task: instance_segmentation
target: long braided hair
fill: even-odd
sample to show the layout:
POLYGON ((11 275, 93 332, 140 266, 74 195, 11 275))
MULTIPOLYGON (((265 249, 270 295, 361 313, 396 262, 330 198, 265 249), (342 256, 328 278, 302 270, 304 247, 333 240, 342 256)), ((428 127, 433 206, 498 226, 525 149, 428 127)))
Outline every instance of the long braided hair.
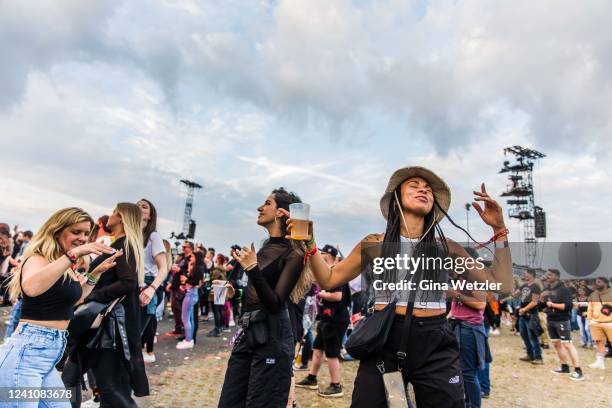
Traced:
MULTIPOLYGON (((428 258, 444 258, 448 253, 448 247, 446 238, 436 219, 436 211, 441 209, 434 196, 434 204, 431 211, 424 218, 425 234, 413 248, 413 252, 410 256, 414 258, 421 256, 428 258)), ((386 229, 383 241, 382 254, 383 258, 395 258, 396 255, 402 255, 402 244, 400 235, 401 229, 402 216, 399 201, 391 199, 389 204, 389 208, 386 229)), ((434 266, 422 265, 415 273, 414 279, 417 286, 419 280, 431 280, 437 282, 445 282, 447 278, 447 272, 442 268, 437 268, 434 261, 434 266)), ((391 269, 385 269, 383 276, 384 282, 396 282, 398 278, 398 272, 395 267, 391 269)), ((427 291, 427 299, 431 294, 433 299, 439 299, 442 291, 427 291)), ((394 193, 395 197, 401 197, 401 183, 396 189, 394 193)), ((388 290, 388 297, 392 295, 388 290)), ((441 212, 447 216, 446 212, 441 212)))

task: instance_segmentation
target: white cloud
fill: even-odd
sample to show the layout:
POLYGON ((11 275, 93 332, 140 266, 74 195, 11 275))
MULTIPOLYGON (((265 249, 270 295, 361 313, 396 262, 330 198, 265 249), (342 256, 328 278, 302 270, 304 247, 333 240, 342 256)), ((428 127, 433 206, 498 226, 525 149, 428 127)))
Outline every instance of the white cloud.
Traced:
MULTIPOLYGON (((157 202, 167 233, 181 216, 181 177, 194 178, 206 187, 196 197, 195 214, 201 239, 226 244, 238 241, 236 230, 250 237, 262 234, 254 224, 255 208, 270 190, 282 184, 312 203, 324 239, 350 246, 359 236, 384 227, 377 202, 393 169, 408 164, 424 164, 443 174, 453 189, 452 217, 463 222, 471 190, 484 180, 497 195, 505 188, 505 177, 496 174, 501 164, 503 147, 520 143, 547 153, 536 172, 536 199, 547 211, 551 239, 603 239, 612 215, 604 204, 612 198, 609 186, 612 119, 612 52, 609 44, 612 7, 609 2, 494 2, 348 1, 296 0, 248 2, 182 1, 145 2, 141 1, 10 1, 0 3, 0 52, 5 63, 0 68, 0 135, 3 180, 10 179, 10 200, 2 199, 2 216, 24 224, 23 217, 40 221, 47 210, 74 201, 103 212, 117 201, 147 196, 157 202), (27 206, 43 196, 45 205, 27 206)), ((481 239, 487 239, 489 232, 474 220, 471 226, 481 239)), ((518 227, 511 222, 513 238, 518 227)))

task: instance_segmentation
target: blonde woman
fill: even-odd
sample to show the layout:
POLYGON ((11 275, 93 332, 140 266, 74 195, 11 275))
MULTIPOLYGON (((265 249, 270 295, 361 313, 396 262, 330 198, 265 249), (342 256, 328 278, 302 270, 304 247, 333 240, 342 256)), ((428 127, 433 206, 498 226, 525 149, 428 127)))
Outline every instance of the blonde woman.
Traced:
MULTIPOLYGON (((88 243, 88 236, 93 225, 93 220, 87 213, 78 208, 66 208, 56 212, 46 221, 29 244, 23 256, 24 260, 16 271, 10 283, 11 297, 22 296, 22 313, 20 321, 14 334, 0 347, 0 387, 12 389, 30 387, 46 390, 52 387, 63 388, 63 384, 58 373, 54 367, 61 357, 65 348, 68 324, 73 315, 73 307, 92 292, 93 286, 104 271, 113 266, 120 252, 108 257, 115 250, 100 243, 88 243), (79 263, 85 265, 88 255, 107 254, 105 261, 98 263, 92 273, 85 279, 80 278, 74 271, 79 263)), ((38 406, 59 407, 70 407, 68 402, 46 400, 43 395, 38 406)), ((18 406, 18 400, 13 403, 4 402, 2 406, 18 406)))
MULTIPOLYGON (((92 335, 85 335, 71 351, 69 359, 71 364, 80 364, 80 370, 64 369, 64 380, 66 384, 78 386, 79 378, 73 374, 91 369, 96 379, 100 394, 101 407, 137 407, 131 396, 132 390, 136 396, 144 396, 149 394, 148 382, 145 371, 141 346, 141 327, 139 293, 139 284, 144 283, 144 272, 143 237, 141 225, 142 215, 139 207, 132 203, 119 203, 108 220, 107 225, 115 239, 111 247, 124 252, 116 260, 116 264, 101 277, 94 289, 85 300, 108 303, 118 298, 123 298, 115 315, 119 331, 116 348, 112 348, 112 343, 107 347, 103 342, 95 349, 85 346, 91 339, 92 335)), ((92 267, 104 261, 107 256, 103 255, 93 260, 92 267)))

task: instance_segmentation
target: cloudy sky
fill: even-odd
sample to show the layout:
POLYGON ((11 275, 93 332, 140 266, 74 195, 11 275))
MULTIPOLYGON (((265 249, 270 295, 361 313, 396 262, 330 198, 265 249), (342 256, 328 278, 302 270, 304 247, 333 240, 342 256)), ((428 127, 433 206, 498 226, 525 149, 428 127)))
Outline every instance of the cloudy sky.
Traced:
MULTIPOLYGON (((95 216, 110 212, 117 202, 149 198, 159 208, 161 232, 179 231, 185 194, 178 180, 187 177, 205 186, 196 196, 193 218, 198 222, 197 240, 224 251, 233 242, 261 241, 265 234, 255 223, 256 209, 273 187, 286 186, 311 204, 320 243, 339 244, 346 253, 364 234, 385 229, 377 203, 392 171, 411 163, 429 166, 446 179, 454 194, 450 214, 465 226, 465 203, 482 180, 494 196, 506 189, 506 176, 497 174, 504 160, 503 147, 520 144, 546 153, 535 169, 536 202, 547 211, 549 240, 607 240, 612 226, 612 190, 609 180, 612 168, 612 5, 609 1, 454 1, 350 0, 216 1, 0 0, 0 220, 35 230, 54 209, 80 205, 95 216)), ((471 211, 471 232, 484 241, 491 234, 471 211)), ((521 239, 519 226, 508 220, 512 239, 521 239)), ((461 240, 463 234, 447 225, 447 235, 461 240)))

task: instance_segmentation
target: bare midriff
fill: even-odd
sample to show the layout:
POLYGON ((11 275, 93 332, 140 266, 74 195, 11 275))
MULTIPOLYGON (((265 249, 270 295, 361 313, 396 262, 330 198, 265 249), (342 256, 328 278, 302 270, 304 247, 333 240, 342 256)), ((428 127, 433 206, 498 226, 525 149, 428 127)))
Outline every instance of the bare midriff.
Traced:
MULTIPOLYGON (((412 314, 413 316, 418 317, 430 317, 442 315, 446 313, 446 309, 420 309, 414 308, 412 314)), ((395 313, 398 314, 405 315, 406 313, 407 306, 402 306, 398 305, 395 309, 395 313)), ((388 305, 384 304, 375 304, 375 311, 381 311, 388 305)))
POLYGON ((20 327, 22 323, 28 323, 44 327, 61 330, 66 330, 68 326, 69 322, 68 320, 48 321, 41 321, 26 319, 21 319, 19 323, 18 327, 20 327))

